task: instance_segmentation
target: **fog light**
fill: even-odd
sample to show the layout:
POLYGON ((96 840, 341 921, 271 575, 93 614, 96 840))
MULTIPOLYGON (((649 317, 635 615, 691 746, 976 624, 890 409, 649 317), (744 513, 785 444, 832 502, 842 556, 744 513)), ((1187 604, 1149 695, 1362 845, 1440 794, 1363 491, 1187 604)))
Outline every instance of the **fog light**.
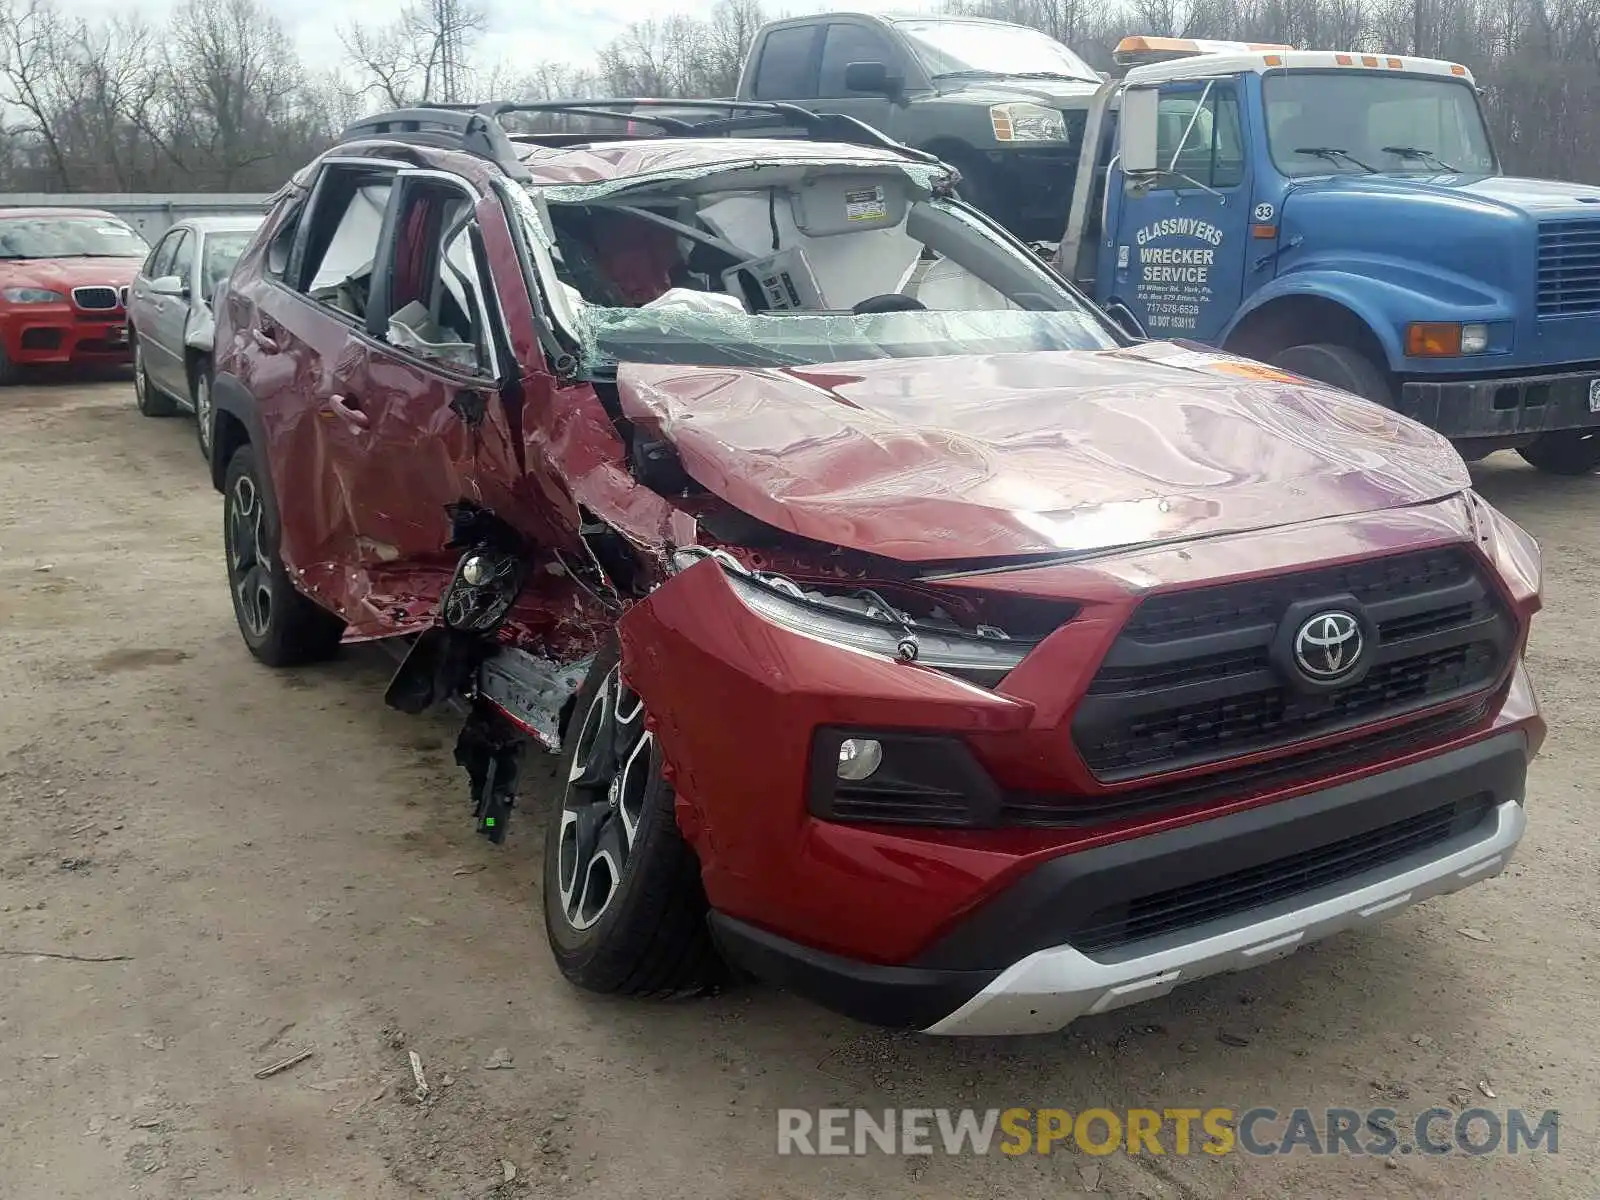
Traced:
POLYGON ((493 565, 488 558, 480 555, 474 555, 463 563, 461 572, 463 580, 471 586, 481 586, 489 582, 494 576, 493 565))
POLYGON ((881 744, 877 740, 865 739, 846 739, 840 745, 837 772, 839 778, 846 781, 859 782, 869 778, 881 765, 883 756, 881 744))
POLYGON ((1486 324, 1478 323, 1462 325, 1461 338, 1461 354, 1481 354, 1487 349, 1488 341, 1488 330, 1486 324))

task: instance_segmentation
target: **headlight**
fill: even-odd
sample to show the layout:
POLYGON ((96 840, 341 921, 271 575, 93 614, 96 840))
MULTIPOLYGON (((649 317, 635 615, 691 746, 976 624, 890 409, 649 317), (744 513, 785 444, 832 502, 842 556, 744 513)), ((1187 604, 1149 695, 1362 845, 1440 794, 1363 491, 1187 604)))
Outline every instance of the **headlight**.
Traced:
POLYGON ((870 590, 836 596, 805 590, 786 577, 755 575, 727 553, 688 549, 679 553, 676 566, 683 569, 704 557, 714 557, 722 564, 727 581, 744 604, 761 617, 781 627, 847 649, 942 670, 980 684, 993 685, 1016 667, 1037 643, 988 627, 969 632, 951 622, 913 619, 870 590))
POLYGON ((30 287, 6 288, 0 295, 8 302, 20 304, 39 304, 64 302, 66 298, 63 294, 47 289, 30 287))
POLYGON ((990 113, 994 137, 1001 142, 1061 142, 1066 140, 1066 129, 1064 115, 1058 110, 1035 104, 1018 102, 991 106, 990 113))

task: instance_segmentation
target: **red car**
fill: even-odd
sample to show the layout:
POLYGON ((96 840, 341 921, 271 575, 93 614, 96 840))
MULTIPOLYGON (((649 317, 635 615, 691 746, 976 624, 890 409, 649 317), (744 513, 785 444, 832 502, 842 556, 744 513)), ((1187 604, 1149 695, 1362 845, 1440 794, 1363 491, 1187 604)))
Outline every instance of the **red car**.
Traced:
POLYGON ((593 991, 656 995, 706 986, 732 964, 866 1020, 951 1034, 1036 1032, 1267 959, 1499 873, 1523 834, 1525 773, 1545 730, 1522 660, 1541 580, 1534 541, 1475 494, 1458 454, 1429 429, 1344 393, 1225 354, 1130 339, 994 222, 954 198, 949 169, 847 119, 751 103, 728 128, 598 143, 506 137, 497 108, 395 112, 361 124, 286 187, 216 303, 214 484, 223 492, 226 564, 244 643, 267 665, 302 664, 349 642, 384 639, 406 652, 386 699, 406 712, 455 703, 466 714, 457 749, 480 831, 502 839, 529 745, 561 755, 544 828, 544 913, 551 946, 566 977, 593 991), (761 115, 805 137, 754 137, 761 115))
POLYGON ((0 383, 13 381, 19 367, 38 365, 122 365, 131 362, 125 309, 129 284, 150 247, 134 229, 115 216, 100 210, 51 207, 0 209, 0 383))

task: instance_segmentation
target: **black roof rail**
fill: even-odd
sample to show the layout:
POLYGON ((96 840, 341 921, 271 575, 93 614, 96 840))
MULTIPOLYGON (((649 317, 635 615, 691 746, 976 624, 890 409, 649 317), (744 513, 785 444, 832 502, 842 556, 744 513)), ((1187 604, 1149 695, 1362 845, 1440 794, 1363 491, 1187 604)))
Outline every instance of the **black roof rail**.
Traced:
POLYGON ((802 129, 808 140, 834 142, 876 148, 932 164, 938 157, 899 143, 872 126, 844 114, 815 112, 786 102, 641 97, 485 103, 480 105, 434 104, 383 112, 346 127, 340 140, 383 139, 462 150, 493 161, 512 178, 528 179, 528 172, 500 119, 513 114, 543 114, 609 118, 655 126, 666 136, 703 137, 731 135, 749 129, 777 127, 802 129), (706 111, 708 119, 696 122, 681 115, 652 114, 646 110, 657 108, 706 111))
POLYGON ((512 178, 526 180, 530 175, 499 121, 479 111, 477 106, 430 104, 380 113, 353 123, 342 132, 340 141, 368 140, 389 140, 461 150, 493 161, 512 178))

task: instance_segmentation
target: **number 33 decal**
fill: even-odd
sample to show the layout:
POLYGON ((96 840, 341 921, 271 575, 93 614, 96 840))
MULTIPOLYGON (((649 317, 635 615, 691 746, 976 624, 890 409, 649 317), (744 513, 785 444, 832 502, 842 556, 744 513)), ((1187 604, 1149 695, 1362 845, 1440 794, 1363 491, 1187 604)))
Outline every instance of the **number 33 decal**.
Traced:
POLYGON ((1255 223, 1268 223, 1272 221, 1275 215, 1275 207, 1270 203, 1260 203, 1255 206, 1253 215, 1255 223))

